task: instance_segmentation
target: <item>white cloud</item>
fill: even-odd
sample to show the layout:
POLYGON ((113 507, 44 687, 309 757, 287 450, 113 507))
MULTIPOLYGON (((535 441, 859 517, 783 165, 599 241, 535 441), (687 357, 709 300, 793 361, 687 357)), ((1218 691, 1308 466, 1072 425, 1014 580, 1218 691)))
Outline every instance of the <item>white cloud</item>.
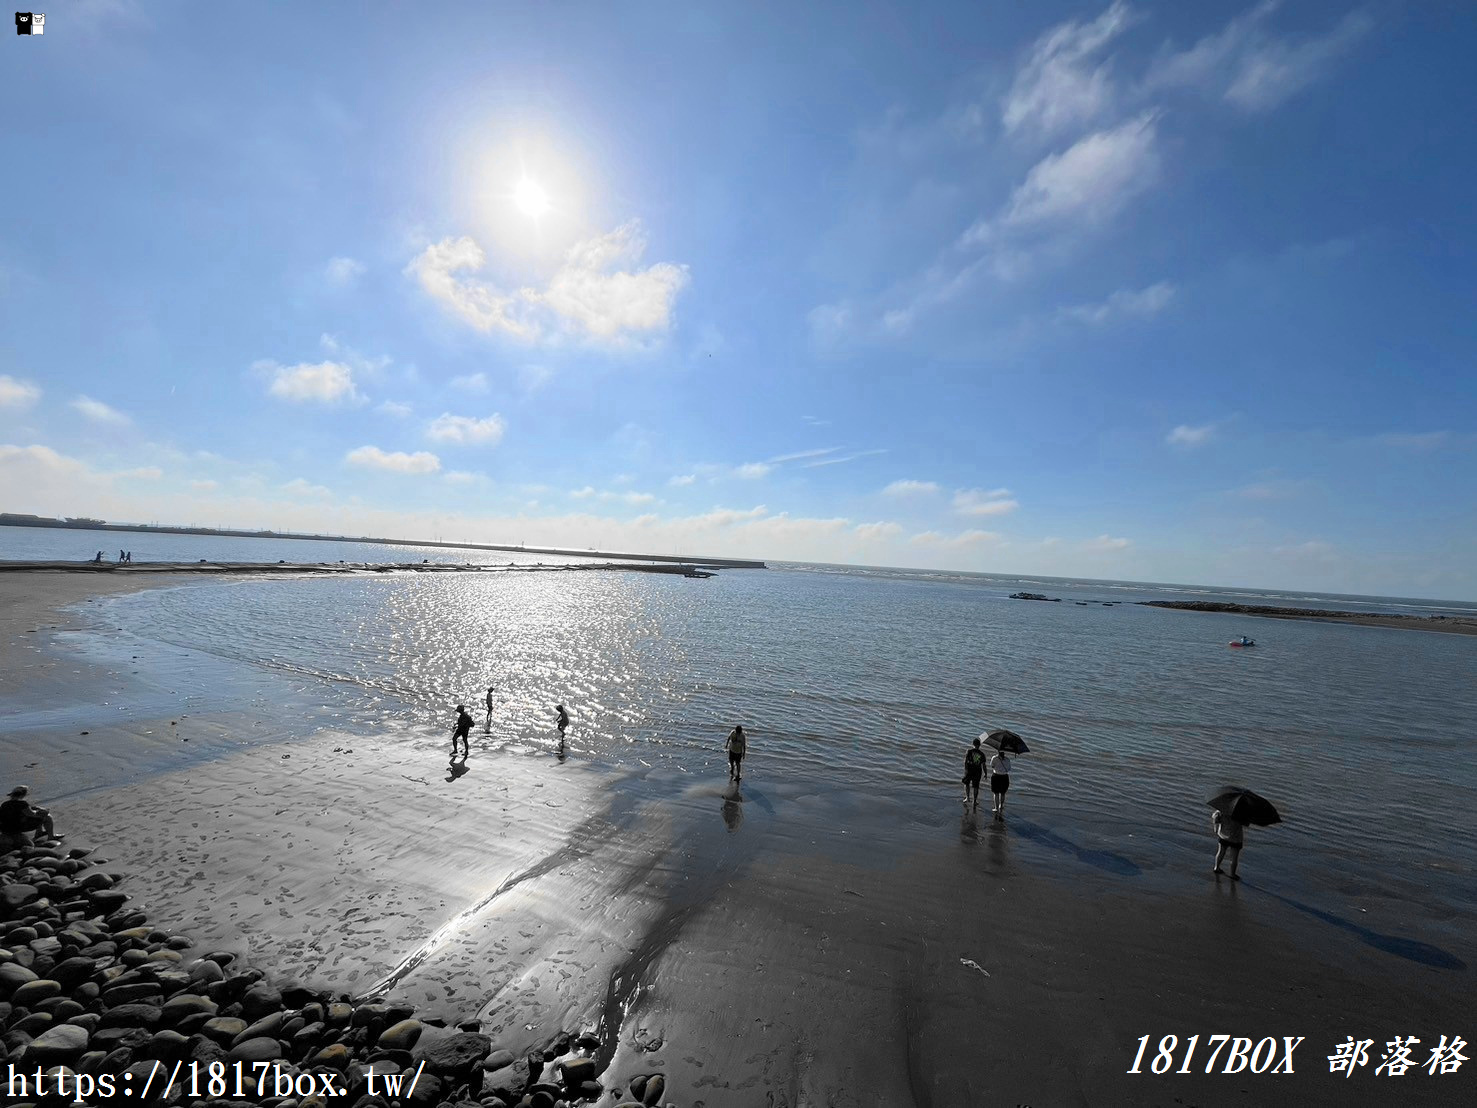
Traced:
POLYGON ((502 332, 531 342, 548 336, 551 331, 568 331, 597 342, 623 344, 634 338, 663 334, 671 325, 675 299, 688 282, 688 267, 664 262, 638 267, 647 245, 638 221, 627 222, 609 233, 574 244, 544 289, 525 288, 507 294, 494 286, 460 274, 482 270, 486 260, 482 249, 472 238, 447 239, 426 248, 406 269, 419 280, 424 290, 480 331, 502 332))
POLYGON ((292 366, 281 366, 270 362, 258 363, 259 367, 272 373, 268 391, 273 396, 293 402, 335 403, 361 399, 354 384, 352 371, 348 365, 338 362, 327 361, 315 364, 303 363, 292 366))
POLYGON ((610 502, 617 502, 632 505, 642 505, 655 503, 658 499, 652 494, 628 490, 626 491, 602 491, 599 495, 600 500, 610 502))
POLYGON ((904 497, 937 494, 940 490, 940 486, 934 482, 902 479, 894 481, 882 490, 882 495, 897 497, 904 497))
POLYGON ((820 448, 781 455, 771 458, 768 462, 777 464, 797 460, 816 458, 837 453, 841 448, 820 448))
POLYGON ((696 478, 695 474, 686 474, 671 477, 668 482, 669 486, 679 487, 690 486, 695 482, 696 478))
POLYGON ((1014 132, 1028 124, 1046 135, 1096 118, 1112 105, 1114 90, 1107 63, 1097 64, 1094 57, 1129 25, 1133 18, 1126 4, 1116 2, 1093 22, 1065 22, 1038 38, 1027 61, 1023 64, 1002 104, 1002 120, 1007 130, 1014 132))
POLYGON ((801 415, 801 420, 811 426, 829 426, 831 421, 822 419, 809 415, 801 415))
POLYGON ((1105 552, 1122 550, 1132 545, 1129 539, 1103 534, 1083 544, 1085 550, 1092 552, 1105 552))
POLYGON ((586 486, 580 489, 570 491, 569 496, 576 499, 585 499, 593 497, 596 491, 592 486, 586 486))
POLYGON ((334 257, 327 264, 325 268, 325 276, 330 285, 340 288, 346 288, 352 286, 367 269, 361 261, 348 257, 334 257))
POLYGON ((1160 282, 1137 291, 1125 289, 1115 291, 1102 302, 1061 308, 1057 314, 1059 319, 1092 325, 1098 325, 1122 318, 1148 319, 1159 313, 1170 303, 1175 291, 1174 286, 1167 282, 1160 282))
POLYGON ((805 463, 801 468, 814 468, 848 463, 858 459, 887 453, 886 449, 876 448, 862 451, 855 451, 839 457, 825 457, 805 463))
POLYGON ((385 400, 376 407, 376 411, 398 418, 405 418, 412 414, 414 408, 408 403, 385 400))
POLYGON ((1203 38, 1184 51, 1164 51, 1149 70, 1144 82, 1145 90, 1190 89, 1223 99, 1242 109, 1255 112, 1271 109, 1324 76, 1338 59, 1374 28, 1373 20, 1363 11, 1350 12, 1327 33, 1304 36, 1301 40, 1275 35, 1265 24, 1280 5, 1274 0, 1269 0, 1232 19, 1222 30, 1203 38))
POLYGON ((313 484, 301 477, 282 484, 281 490, 293 496, 321 498, 331 496, 331 490, 324 486, 313 484))
POLYGON ((759 479, 768 475, 774 467, 765 463, 746 463, 735 468, 733 472, 734 476, 744 479, 759 479))
POLYGON ((443 478, 447 483, 462 485, 470 485, 484 482, 489 479, 483 474, 469 471, 449 471, 443 474, 443 478))
POLYGON ((147 480, 158 480, 164 477, 164 471, 156 466, 145 466, 117 472, 110 475, 114 477, 133 478, 147 480))
POLYGON ((202 480, 193 480, 189 482, 190 488, 197 491, 211 491, 219 488, 219 484, 216 480, 204 479, 202 480))
POLYGON ((71 406, 89 420, 98 423, 118 426, 129 424, 131 421, 129 417, 106 404, 81 394, 72 402, 71 406))
POLYGON ((503 293, 489 285, 460 278, 456 274, 483 269, 485 256, 480 246, 470 238, 464 236, 456 239, 448 238, 429 246, 408 265, 406 271, 418 279, 424 291, 477 329, 486 332, 501 331, 523 339, 534 339, 540 334, 539 328, 528 319, 528 305, 516 296, 503 293))
MULTIPOLYGON (((1029 171, 1024 182, 1014 191, 994 230, 1032 229, 1067 223, 1090 225, 1102 223, 1117 214, 1130 199, 1153 184, 1158 174, 1155 113, 1144 113, 1118 126, 1088 135, 1064 151, 1044 158, 1029 171)), ((968 232, 966 241, 986 241, 990 236, 989 230, 968 232)))
POLYGON ((762 505, 746 510, 716 508, 693 519, 704 526, 717 526, 724 527, 734 524, 761 519, 767 514, 767 508, 762 505))
POLYGON ((911 545, 947 549, 958 549, 998 543, 1002 540, 999 533, 975 529, 971 529, 954 536, 947 536, 936 531, 926 531, 913 536, 909 541, 911 545))
POLYGON ((454 377, 448 382, 451 388, 470 392, 485 393, 489 387, 488 376, 483 372, 478 372, 473 374, 454 377))
POLYGON ((7 408, 21 410, 28 408, 36 402, 42 394, 42 390, 31 382, 22 380, 6 375, 0 375, 0 408, 7 408))
POLYGON ((646 249, 639 223, 632 221, 601 237, 582 242, 570 249, 565 264, 551 281, 542 298, 556 314, 581 326, 589 335, 601 339, 614 339, 631 332, 660 332, 669 329, 675 297, 688 282, 687 267, 661 262, 640 270, 634 269, 646 249))
POLYGON ((956 491, 952 502, 954 511, 959 514, 975 516, 992 516, 1010 513, 1020 506, 1012 497, 1009 489, 1000 488, 988 491, 973 489, 956 491))
POLYGON ((375 446, 364 446, 348 452, 344 458, 348 463, 362 467, 399 473, 420 475, 437 472, 440 468, 440 462, 436 455, 426 452, 407 453, 403 452, 386 452, 375 446))
POLYGON ((854 534, 864 542, 884 541, 894 539, 903 533, 903 528, 895 522, 886 521, 860 524, 854 528, 854 534))
POLYGON ((427 431, 428 437, 435 441, 471 445, 494 445, 501 441, 505 430, 505 422, 498 413, 481 419, 453 415, 445 413, 432 422, 427 431))
POLYGON ((1166 437, 1166 442, 1171 445, 1190 447, 1203 445, 1211 440, 1215 434, 1215 424, 1210 424, 1201 426, 1177 425, 1166 437))

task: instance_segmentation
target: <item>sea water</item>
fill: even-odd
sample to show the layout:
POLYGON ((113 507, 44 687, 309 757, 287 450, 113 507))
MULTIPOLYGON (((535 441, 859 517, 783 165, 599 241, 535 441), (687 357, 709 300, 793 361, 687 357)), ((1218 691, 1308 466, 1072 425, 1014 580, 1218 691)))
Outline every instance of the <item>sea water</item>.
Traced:
MULTIPOLYGON (((1359 906, 1379 897, 1399 901, 1411 935, 1445 950, 1469 929, 1477 887, 1477 841, 1469 830, 1477 802, 1477 636, 1152 609, 1137 600, 1189 599, 1423 614, 1472 614, 1474 606, 1433 601, 807 565, 779 565, 699 580, 625 572, 522 571, 193 581, 89 604, 85 617, 111 633, 75 643, 76 650, 159 658, 181 668, 290 682, 300 695, 281 702, 294 713, 311 704, 341 727, 443 740, 460 702, 480 716, 487 685, 496 686, 491 744, 510 755, 550 756, 554 704, 572 714, 567 754, 600 770, 649 772, 667 784, 726 780, 723 737, 739 722, 750 735, 745 781, 758 797, 802 797, 884 856, 890 843, 959 842, 962 757, 970 738, 1003 726, 1024 736, 1031 752, 1014 759, 1008 823, 1024 863, 1067 878, 1175 883, 1210 866, 1207 798, 1225 784, 1249 787, 1274 801, 1286 822, 1249 832, 1246 867, 1337 920, 1358 920, 1359 906), (1059 604, 1009 599, 1020 589, 1061 597, 1059 604), (1227 648, 1242 633, 1257 640, 1253 650, 1227 648)), ((320 561, 433 557, 326 543, 320 561)), ((248 557, 243 540, 188 538, 221 561, 248 557)))

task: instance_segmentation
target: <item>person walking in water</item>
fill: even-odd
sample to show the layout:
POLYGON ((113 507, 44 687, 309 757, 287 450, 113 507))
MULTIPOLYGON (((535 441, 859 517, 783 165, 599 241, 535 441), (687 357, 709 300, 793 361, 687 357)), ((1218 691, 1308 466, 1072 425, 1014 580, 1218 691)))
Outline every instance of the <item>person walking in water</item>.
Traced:
POLYGON ((485 699, 486 709, 486 715, 485 732, 490 733, 492 715, 494 707, 494 692, 495 686, 489 686, 487 690, 485 699))
POLYGON ((990 786, 993 797, 993 811, 997 819, 1003 818, 1003 811, 1005 796, 1010 784, 1010 762, 1004 751, 999 751, 989 759, 990 786))
POLYGON ((747 738, 742 725, 736 725, 726 738, 725 747, 728 753, 730 776, 731 780, 740 781, 742 776, 741 769, 743 759, 746 753, 747 738))
POLYGON ((556 704, 556 727, 562 738, 569 723, 569 716, 562 704, 556 704))
POLYGON ((468 738, 470 730, 474 724, 474 719, 468 712, 465 705, 457 705, 458 716, 453 733, 452 754, 455 758, 458 739, 462 744, 464 758, 469 752, 468 738))
POLYGON ((1229 852, 1231 860, 1229 877, 1233 880, 1240 880, 1238 872, 1240 855, 1244 842, 1245 825, 1222 813, 1218 810, 1212 810, 1212 824, 1216 832, 1218 843, 1213 872, 1217 875, 1225 875, 1221 864, 1229 852))
POLYGON ((974 808, 978 808, 978 795, 984 769, 985 761, 979 738, 975 738, 970 749, 966 752, 963 781, 964 787, 964 802, 967 806, 972 800, 974 808))

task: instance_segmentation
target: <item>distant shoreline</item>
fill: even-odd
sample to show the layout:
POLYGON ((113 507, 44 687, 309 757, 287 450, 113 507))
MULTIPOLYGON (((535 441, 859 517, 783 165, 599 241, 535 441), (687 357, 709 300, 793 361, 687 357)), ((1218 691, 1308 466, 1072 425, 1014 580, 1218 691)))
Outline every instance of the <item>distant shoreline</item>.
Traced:
POLYGON ((1387 627, 1469 635, 1477 635, 1477 619, 1439 615, 1426 616, 1353 612, 1332 610, 1292 608, 1198 601, 1139 601, 1139 605, 1180 610, 1252 616, 1267 618, 1333 622, 1365 626, 1387 627))
POLYGON ((518 563, 484 565, 437 562, 377 563, 359 562, 311 563, 273 563, 210 561, 202 559, 197 562, 161 561, 157 562, 119 563, 115 561, 0 561, 0 573, 19 572, 100 573, 127 577, 140 574, 180 574, 203 573, 252 575, 319 574, 357 575, 396 572, 430 573, 609 571, 641 572, 700 578, 716 576, 701 566, 688 563, 627 564, 617 563, 532 564, 518 563))
POLYGON ((158 525, 108 523, 91 519, 61 519, 0 513, 0 526, 12 526, 51 529, 194 535, 211 537, 254 538, 306 541, 345 542, 444 549, 490 550, 522 553, 668 563, 680 563, 727 568, 768 568, 764 561, 725 558, 536 547, 520 545, 484 544, 386 538, 158 525))

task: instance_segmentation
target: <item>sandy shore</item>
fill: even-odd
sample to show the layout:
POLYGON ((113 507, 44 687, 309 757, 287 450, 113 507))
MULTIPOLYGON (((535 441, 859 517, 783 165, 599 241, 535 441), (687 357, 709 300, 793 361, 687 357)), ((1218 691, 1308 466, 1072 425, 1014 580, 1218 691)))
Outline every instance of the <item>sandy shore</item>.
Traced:
MULTIPOLYGON (((665 1072, 670 1102, 684 1106, 841 1105, 1389 1104, 1389 1078, 1373 1075, 1386 1039, 1417 1035, 1422 1059, 1441 1034, 1471 1036, 1473 946, 1428 948, 1403 933, 1398 911, 1355 921, 1331 917, 1288 890, 1259 886, 1252 857, 1240 885, 1211 879, 1207 852, 1186 861, 1186 872, 1136 879, 1085 865, 1069 881, 1036 875, 1023 860, 1026 824, 959 816, 898 825, 886 805, 836 804, 810 786, 766 782, 758 762, 740 789, 714 779, 609 774, 551 751, 474 742, 467 774, 450 780, 443 737, 411 730, 349 735, 225 713, 183 722, 196 731, 187 755, 178 718, 134 718, 65 737, 72 759, 84 748, 92 784, 68 789, 59 738, 33 706, 76 679, 67 660, 49 659, 34 629, 69 625, 52 611, 118 579, 34 574, 0 581, 0 682, 32 714, 0 744, 0 770, 26 777, 53 808, 75 843, 101 842, 150 918, 285 977, 353 995, 379 993, 451 1019, 478 1017, 498 1045, 516 1052, 543 1045, 559 1030, 593 1029, 610 1045, 599 1059, 611 1086, 638 1072, 665 1072), (1305 1035, 1289 1074, 1128 1074, 1142 1035, 1151 1036, 1145 1072, 1162 1035, 1267 1038, 1305 1035), (1327 1057, 1348 1035, 1375 1040, 1369 1066, 1349 1079, 1329 1075, 1327 1057), (152 759, 173 750, 180 769, 133 774, 132 750, 152 759)), ((1407 1073, 1397 1090, 1402 1104, 1464 1104, 1473 1094, 1477 1062, 1450 1076, 1407 1073)), ((126 673, 96 673, 99 686, 136 696, 126 673)))

